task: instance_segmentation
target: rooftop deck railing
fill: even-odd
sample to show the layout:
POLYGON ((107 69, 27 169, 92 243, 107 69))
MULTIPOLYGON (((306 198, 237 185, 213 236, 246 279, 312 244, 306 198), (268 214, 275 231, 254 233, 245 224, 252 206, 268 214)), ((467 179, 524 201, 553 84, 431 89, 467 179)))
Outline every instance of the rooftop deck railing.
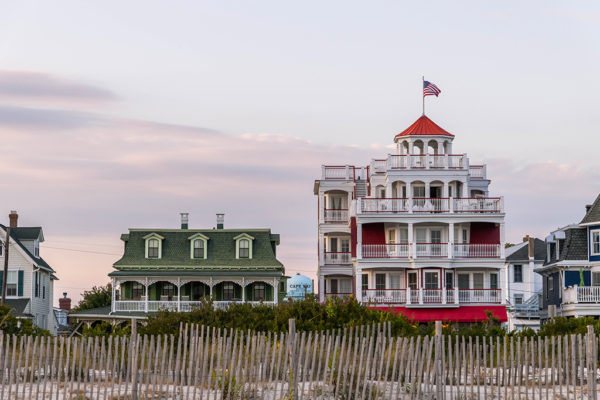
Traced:
POLYGON ((418 243, 400 243, 378 244, 362 244, 361 248, 362 250, 361 257, 362 259, 427 258, 450 258, 463 259, 467 258, 488 259, 492 259, 501 257, 501 244, 481 244, 463 243, 459 244, 439 243, 418 243))
POLYGON ((413 305, 458 304, 502 304, 501 289, 479 289, 433 288, 422 288, 412 289, 408 288, 406 289, 362 289, 362 302, 368 304, 400 304, 413 305))
POLYGON ((503 197, 455 198, 365 198, 358 199, 358 205, 357 209, 359 214, 384 214, 407 213, 430 214, 441 214, 439 213, 452 214, 458 213, 465 214, 491 214, 503 212, 503 197))

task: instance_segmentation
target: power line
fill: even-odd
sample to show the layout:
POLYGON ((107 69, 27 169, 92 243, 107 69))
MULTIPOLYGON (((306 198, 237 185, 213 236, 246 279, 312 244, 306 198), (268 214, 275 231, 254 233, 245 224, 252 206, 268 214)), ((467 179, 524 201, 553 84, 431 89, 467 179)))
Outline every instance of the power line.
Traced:
POLYGON ((94 251, 86 250, 74 249, 57 247, 47 246, 43 246, 43 248, 52 249, 56 249, 69 251, 87 253, 97 254, 108 255, 120 256, 122 254, 115 253, 111 253, 94 251))

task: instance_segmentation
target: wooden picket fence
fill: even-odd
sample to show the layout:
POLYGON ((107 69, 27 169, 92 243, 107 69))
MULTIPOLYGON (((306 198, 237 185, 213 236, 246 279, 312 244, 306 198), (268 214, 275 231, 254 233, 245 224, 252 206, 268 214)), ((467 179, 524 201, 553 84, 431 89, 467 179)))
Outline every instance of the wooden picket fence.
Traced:
POLYGON ((0 399, 224 399, 439 399, 598 399, 598 337, 589 329, 588 334, 545 338, 469 338, 447 337, 437 334, 432 337, 393 337, 387 324, 318 332, 296 332, 293 319, 287 333, 244 332, 197 325, 182 325, 179 335, 142 336, 134 333, 129 337, 30 337, 0 336, 0 399))

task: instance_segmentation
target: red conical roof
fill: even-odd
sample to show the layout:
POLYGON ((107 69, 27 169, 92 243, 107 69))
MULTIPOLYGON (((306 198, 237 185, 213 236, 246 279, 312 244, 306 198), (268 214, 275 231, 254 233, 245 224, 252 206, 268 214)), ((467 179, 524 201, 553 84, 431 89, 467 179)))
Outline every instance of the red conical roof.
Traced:
POLYGON ((427 116, 423 115, 418 119, 410 126, 405 130, 394 137, 396 138, 404 136, 427 135, 434 135, 443 136, 454 137, 454 135, 446 131, 436 124, 430 119, 427 116))

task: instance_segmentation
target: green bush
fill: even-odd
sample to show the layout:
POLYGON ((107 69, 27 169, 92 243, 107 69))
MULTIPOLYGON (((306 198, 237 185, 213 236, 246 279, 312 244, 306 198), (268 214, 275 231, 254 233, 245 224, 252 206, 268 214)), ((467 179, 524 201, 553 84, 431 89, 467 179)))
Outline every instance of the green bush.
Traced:
POLYGON ((18 318, 11 314, 11 308, 5 304, 0 307, 0 330, 7 334, 23 335, 50 336, 50 332, 36 326, 30 319, 24 318, 18 318))

